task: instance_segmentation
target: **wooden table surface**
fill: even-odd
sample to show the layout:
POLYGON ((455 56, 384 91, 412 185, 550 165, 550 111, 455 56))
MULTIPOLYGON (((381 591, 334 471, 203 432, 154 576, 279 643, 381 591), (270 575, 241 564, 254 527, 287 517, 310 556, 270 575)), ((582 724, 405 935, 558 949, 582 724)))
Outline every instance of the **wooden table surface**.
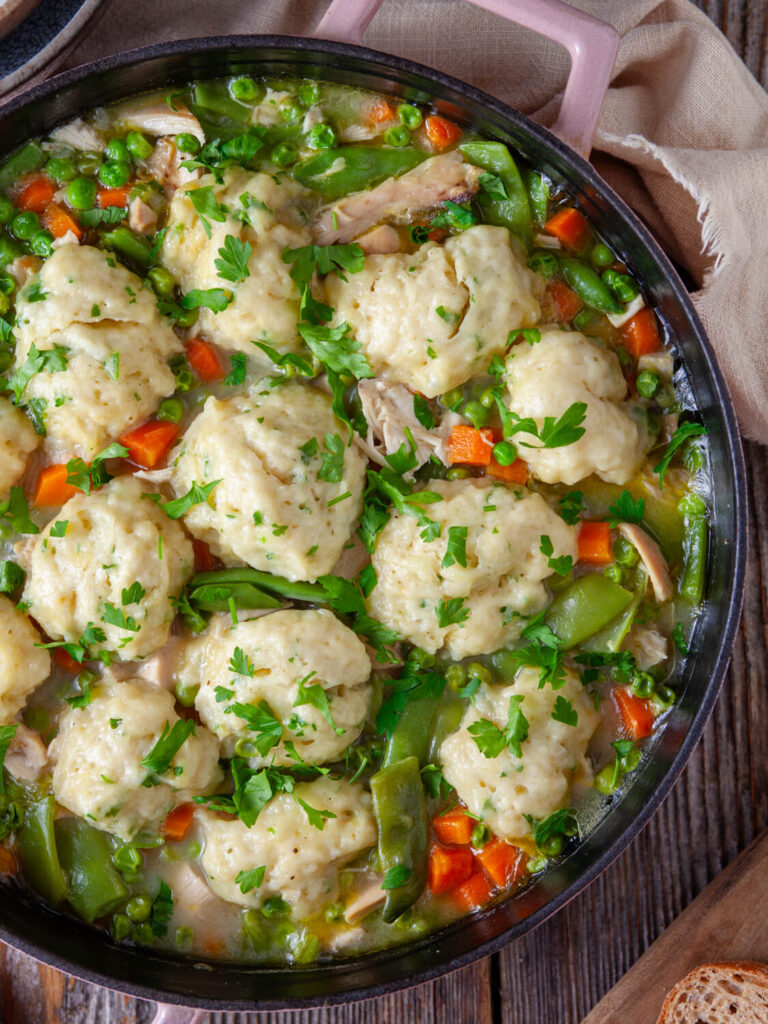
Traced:
MULTIPOLYGON (((768 823, 768 454, 768 449, 745 443, 750 506, 749 533, 750 552, 743 619, 736 640, 732 663, 714 714, 685 771, 659 812, 626 852, 561 913, 501 953, 437 981, 383 998, 334 1009, 248 1014, 213 1013, 205 1024, 366 1024, 379 1021, 400 1024, 577 1024, 650 944, 726 864, 768 823)), ((0 944, 0 1024, 148 1024, 154 1015, 154 1006, 77 981, 0 944)), ((719 26, 760 83, 768 87, 768 0, 693 0, 719 26)))

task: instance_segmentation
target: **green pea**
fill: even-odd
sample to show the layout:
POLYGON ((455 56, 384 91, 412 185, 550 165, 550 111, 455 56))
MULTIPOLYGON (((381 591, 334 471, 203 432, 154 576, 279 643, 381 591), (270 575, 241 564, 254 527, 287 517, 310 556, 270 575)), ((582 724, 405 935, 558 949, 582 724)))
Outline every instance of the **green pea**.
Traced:
POLYGON ((296 963, 303 964, 311 963, 317 960, 320 950, 320 943, 317 936, 307 931, 294 946, 293 953, 294 959, 296 963))
POLYGON ((135 847, 128 845, 121 845, 112 853, 112 859, 113 863, 118 870, 125 874, 137 874, 143 864, 141 852, 135 847))
POLYGON ((284 948, 288 948, 292 947, 295 941, 296 927, 292 924, 288 922, 283 922, 276 927, 272 934, 274 945, 284 948))
POLYGON ((425 669, 433 668, 437 662, 435 655, 414 646, 408 654, 408 661, 417 664, 420 668, 425 669))
POLYGON ((76 176, 77 172, 74 161, 72 159, 64 157, 54 157, 49 160, 45 166, 45 172, 56 184, 60 186, 71 180, 76 176))
POLYGON ((49 256, 52 251, 53 236, 48 230, 42 230, 35 233, 29 242, 29 249, 34 254, 45 258, 49 256))
POLYGON ((415 106, 404 102, 399 108, 398 112, 400 120, 405 127, 412 130, 418 128, 421 124, 423 120, 423 113, 415 106))
POLYGON ((271 896, 266 899, 260 908, 263 915, 268 918, 273 919, 281 919, 290 915, 291 909, 289 904, 279 896, 271 896))
POLYGON ((176 929, 175 936, 175 943, 177 947, 182 950, 188 949, 191 947, 194 940, 194 934, 191 928, 187 926, 181 926, 176 929))
POLYGON ((483 822, 478 822, 474 827, 471 834, 471 844, 474 849, 481 849, 491 840, 491 832, 488 826, 483 822))
POLYGON ((658 391, 661 383, 660 378, 655 372, 648 370, 644 370, 637 376, 636 387, 637 391, 642 397, 653 398, 658 391))
POLYGON ((628 275, 621 274, 613 270, 608 269, 603 272, 602 279, 620 301, 627 303, 633 300, 639 293, 638 287, 634 280, 628 275))
POLYGON ((189 133, 181 133, 175 137, 176 148, 181 152, 188 154, 196 154, 200 148, 199 140, 193 135, 189 133))
POLYGON ((172 294, 176 283, 172 274, 164 267, 158 266, 150 269, 146 275, 155 292, 160 298, 169 298, 172 294))
POLYGON ((252 102, 258 97, 261 90, 260 84, 250 77, 239 77, 231 81, 229 85, 229 90, 232 97, 238 101, 247 103, 252 102))
MULTIPOLYGON (((197 308, 187 309, 180 308, 180 311, 174 314, 175 323, 180 327, 185 328, 193 326, 197 322, 199 315, 199 311, 197 308)), ((178 377, 177 379, 177 390, 178 388, 178 377)))
POLYGON ((299 103, 305 107, 309 107, 318 103, 320 98, 320 92, 318 84, 311 81, 303 84, 299 87, 297 95, 299 103))
POLYGON ((294 124, 303 118, 303 112, 300 106, 297 104, 288 102, 282 105, 280 109, 280 115, 283 122, 289 124, 294 124))
MULTIPOLYGON (((4 316, 10 312, 11 306, 11 300, 9 296, 4 294, 0 294, 0 316, 4 316)), ((3 537, 7 536, 3 532, 3 537)))
POLYGON ((131 157, 130 151, 125 141, 121 138, 111 138, 105 148, 105 153, 109 160, 114 161, 129 162, 131 157))
POLYGON ((270 157, 271 161, 277 166, 282 167, 295 163, 298 158, 298 153, 296 148, 293 144, 284 142, 277 145, 272 151, 270 157))
POLYGON ((18 239, 22 241, 29 241, 41 228, 38 215, 32 211, 23 211, 16 214, 11 222, 10 229, 12 234, 18 239))
POLYGON ((528 261, 529 268, 546 279, 553 277, 558 272, 558 262, 556 257, 552 252, 545 250, 538 250, 532 254, 528 261))
POLYGON ((175 695, 178 702, 184 707, 192 707, 199 690, 199 684, 189 683, 183 680, 179 680, 176 685, 175 690, 175 695))
POLYGON ((573 325, 578 331, 585 332, 590 328, 595 321, 595 316, 592 310, 585 308, 580 311, 573 319, 573 325))
POLYGON ((605 795, 611 795, 616 789, 618 774, 614 763, 607 765, 595 776, 593 784, 594 788, 605 795))
POLYGON ((97 152, 85 151, 77 154, 75 158, 75 164, 77 172, 82 175, 89 176, 94 176, 97 172, 102 162, 102 154, 97 152))
POLYGON ((256 910, 248 909, 242 915, 242 926, 244 934, 253 949, 258 949, 264 946, 265 940, 265 934, 263 920, 256 910))
POLYGON ((329 922, 339 922, 343 920, 345 908, 344 904, 339 902, 335 902, 328 905, 325 910, 323 915, 325 920, 329 922))
POLYGON ((131 169, 128 162, 119 160, 111 160, 101 165, 99 169, 98 174, 98 178, 105 187, 110 188, 120 188, 128 182, 131 176, 131 169))
POLYGON ((626 574, 624 569, 619 565, 614 563, 606 567, 603 573, 604 576, 616 583, 622 583, 626 574))
POLYGON ((4 195, 0 194, 0 224, 7 224, 14 217, 15 208, 12 202, 4 195))
POLYGON ((328 150, 334 148, 337 143, 337 139, 336 134, 331 126, 325 123, 321 123, 314 126, 307 135, 307 144, 314 150, 328 150))
POLYGON ((478 429, 487 425, 490 419, 490 412, 479 401, 471 400, 464 404, 461 410, 461 414, 472 422, 473 426, 478 429))
POLYGON ((616 539, 613 546, 613 555, 615 560, 619 565, 627 567, 634 567, 639 562, 639 555, 635 547, 624 537, 619 535, 616 539))
POLYGON ((234 750, 237 756, 245 758, 249 758, 258 756, 258 750, 253 740, 246 737, 239 737, 235 743, 234 750))
POLYGON ((480 403, 487 409, 493 408, 495 404, 495 393, 493 388, 486 388, 481 394, 479 398, 480 403))
POLYGON ((185 412, 185 408, 184 404, 180 399, 174 398, 166 398, 159 405, 156 415, 159 420, 175 423, 179 423, 183 417, 185 412))
POLYGON ((636 696, 645 699, 650 698, 653 694, 656 687, 655 681, 653 677, 650 673, 637 671, 634 675, 631 685, 632 690, 636 696))
POLYGON ((456 692, 464 686, 467 680, 467 670, 463 665, 457 664, 450 664, 446 670, 445 675, 447 686, 456 692))
POLYGON ((139 944, 149 945, 153 944, 155 939, 155 935, 149 922, 142 922, 135 925, 133 932, 133 937, 139 944))
POLYGON ((411 132, 403 125, 390 127, 384 134, 384 140, 387 145, 400 148, 408 146, 411 140, 411 132))
POLYGON ((196 842, 190 842, 184 850, 184 856, 186 859, 193 860, 197 858, 200 854, 202 849, 200 844, 196 842))
POLYGON ((133 131, 127 134, 125 141, 128 150, 133 157, 137 159, 146 159, 152 152, 153 146, 141 132, 133 131))
POLYGON ((471 474, 468 468, 460 466, 456 466, 450 468, 445 475, 445 480, 450 480, 467 479, 471 474))
POLYGON ((610 266, 615 260, 614 255, 608 246, 603 243, 597 243, 590 252, 590 259, 593 265, 598 268, 605 268, 610 266))
POLYGON ((133 929, 133 925, 130 919, 127 915, 121 913, 113 916, 111 924, 111 931, 113 938, 117 941, 121 941, 127 938, 131 935, 133 929))
POLYGON ((126 905, 126 915, 135 923, 141 923, 149 920, 151 913, 152 905, 152 901, 150 897, 145 895, 138 895, 131 898, 126 905))
POLYGON ((652 703, 661 710, 666 710, 674 704, 676 697, 675 692, 670 688, 663 685, 658 685, 652 696, 652 703))
POLYGON ((440 403, 445 407, 455 411, 457 407, 461 404, 464 399, 463 392, 457 387, 446 392, 439 396, 440 403))
POLYGON ((545 869, 548 862, 546 857, 539 855, 529 858, 526 867, 527 872, 532 875, 545 869))
POLYGON ((92 179, 85 177, 77 177, 68 184, 66 191, 67 202, 75 209, 80 210, 85 210, 92 209, 94 205, 96 197, 96 186, 92 179))
POLYGON ((487 666, 479 662, 471 662, 466 667, 467 675, 469 679, 478 679, 482 684, 487 685, 491 684, 494 679, 494 675, 491 669, 487 666))
POLYGON ((562 852, 564 845, 564 838, 561 834, 550 837, 541 844, 539 848, 544 855, 548 857, 553 857, 558 856, 562 852))
POLYGON ((501 441, 494 445, 493 450, 493 455, 498 463, 503 466, 508 466, 513 464, 517 457, 517 451, 515 445, 508 441, 501 441))
POLYGON ((16 282, 12 275, 4 272, 0 272, 0 294, 9 295, 13 294, 16 286, 16 282))

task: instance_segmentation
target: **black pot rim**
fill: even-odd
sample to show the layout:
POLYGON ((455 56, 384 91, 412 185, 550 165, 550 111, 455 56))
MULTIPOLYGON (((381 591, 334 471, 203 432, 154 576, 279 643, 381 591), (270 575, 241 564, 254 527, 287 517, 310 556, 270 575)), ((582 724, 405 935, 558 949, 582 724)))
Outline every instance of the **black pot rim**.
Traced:
MULTIPOLYGON (((680 775, 702 733, 716 701, 729 662, 741 612, 745 583, 747 544, 747 508, 745 467, 736 417, 727 388, 711 346, 685 287, 665 254, 638 217, 585 160, 544 127, 486 93, 452 77, 418 63, 361 46, 319 39, 278 35, 235 35, 181 40, 134 49, 84 64, 22 91, 0 107, 0 121, 36 101, 43 100, 94 75, 139 64, 157 58, 242 49, 284 49, 359 59, 385 69, 413 74, 429 80, 436 87, 435 100, 439 105, 439 89, 454 91, 521 128, 574 167, 588 186, 618 207, 625 223, 667 273, 676 296, 697 336, 699 352, 713 381, 727 452, 733 468, 733 571, 727 600, 721 610, 716 653, 707 652, 710 681, 682 741, 665 774, 643 806, 614 841, 574 881, 512 927, 459 956, 437 951, 435 963, 405 978, 398 978, 339 992, 286 999, 217 999, 157 989, 83 967, 19 936, 0 922, 0 939, 15 948, 76 978, 144 999, 181 1006, 234 1011, 296 1009, 358 1001, 417 985, 468 965, 495 952, 542 923, 576 897, 631 844, 656 811, 680 775)), ((422 941, 425 946, 433 945, 440 932, 422 941)), ((234 967, 228 962, 222 969, 234 967)))

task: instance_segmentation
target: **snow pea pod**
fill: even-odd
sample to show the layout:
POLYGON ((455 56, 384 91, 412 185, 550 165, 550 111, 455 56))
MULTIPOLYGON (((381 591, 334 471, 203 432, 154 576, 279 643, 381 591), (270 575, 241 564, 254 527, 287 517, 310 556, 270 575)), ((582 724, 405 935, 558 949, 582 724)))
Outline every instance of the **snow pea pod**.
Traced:
POLYGON ((643 571, 640 575, 640 582, 630 603, 623 612, 617 618, 584 642, 583 647, 587 650, 616 652, 620 649, 623 642, 632 626, 639 607, 644 597, 647 583, 647 576, 643 571))
POLYGON ((428 825, 425 796, 417 757, 411 756, 378 771, 370 780, 374 814, 378 829, 378 852, 386 883, 391 879, 400 883, 388 889, 382 917, 385 922, 391 923, 413 904, 424 889, 427 863, 428 825))
POLYGON ((534 219, 538 225, 543 226, 547 219, 549 194, 548 184, 540 173, 528 169, 524 174, 524 178, 534 219))
POLYGON ((532 232, 532 217, 528 193, 519 170, 507 147, 501 142, 467 142, 459 148, 470 163, 498 176, 501 180, 507 193, 507 199, 499 198, 482 193, 476 198, 482 209, 484 222, 506 227, 529 245, 532 232))
POLYGON ((24 811, 24 821, 17 833, 17 843, 25 879, 48 902, 54 905, 59 903, 66 897, 67 891, 66 881, 58 857, 53 825, 55 802, 51 795, 27 804, 24 811))
POLYGON ((578 645, 605 627, 627 608, 633 598, 632 593, 600 574, 590 574, 579 578, 557 595, 547 611, 545 622, 560 639, 562 648, 567 650, 578 645))
POLYGON ((108 248, 115 251, 121 256, 126 258, 141 268, 146 268, 152 252, 152 247, 148 241, 125 227, 119 227, 104 233, 101 237, 102 243, 108 248))
POLYGON ((411 148, 393 148, 345 146, 321 152, 297 164, 292 171, 293 177, 301 184, 313 190, 326 199, 333 200, 374 186, 390 177, 396 177, 411 169, 424 160, 427 154, 411 148))
POLYGON ((189 582, 189 588, 196 588, 212 584, 227 586, 238 584, 250 584, 256 587, 289 599, 319 603, 326 603, 328 599, 327 591, 321 583, 315 583, 290 581, 283 577, 247 567, 234 567, 228 569, 197 573, 189 582))
POLYGON ((252 609, 268 609, 282 607, 281 601, 250 583, 231 583, 227 584, 208 584, 194 588, 188 593, 189 601, 200 610, 213 612, 230 610, 230 602, 234 602, 235 608, 252 609))
POLYGON ((387 741, 381 768, 386 768, 412 756, 416 757, 420 766, 426 765, 434 719, 440 698, 425 697, 409 701, 401 713, 387 741))
POLYGON ((684 568, 679 587, 680 595, 698 606, 702 600, 704 588, 709 537, 709 530, 706 515, 706 504, 698 494, 688 494, 679 502, 679 509, 684 519, 684 568))
POLYGON ((0 189, 4 189, 11 185, 20 175, 34 171, 40 168, 45 161, 45 154, 38 142, 31 140, 14 153, 0 168, 0 189))
POLYGON ((68 880, 67 898, 72 907, 84 920, 91 922, 111 912, 124 901, 128 894, 128 890, 112 864, 110 847, 105 835, 75 817, 56 821, 54 828, 57 849, 61 865, 68 880))
POLYGON ((437 709, 433 720, 431 734, 429 738, 428 763, 438 763, 440 747, 447 736, 454 732, 458 728, 464 713, 465 703, 459 699, 449 699, 443 701, 437 709))
POLYGON ((587 306, 608 313, 622 313, 624 308, 613 295, 608 287, 595 270, 579 260, 567 257, 560 257, 559 262, 561 271, 566 282, 577 294, 587 306))
POLYGON ((234 120, 244 123, 248 120, 251 112, 250 107, 232 98, 226 86, 219 83, 199 82, 193 86, 191 93, 191 100, 193 108, 197 107, 234 120))

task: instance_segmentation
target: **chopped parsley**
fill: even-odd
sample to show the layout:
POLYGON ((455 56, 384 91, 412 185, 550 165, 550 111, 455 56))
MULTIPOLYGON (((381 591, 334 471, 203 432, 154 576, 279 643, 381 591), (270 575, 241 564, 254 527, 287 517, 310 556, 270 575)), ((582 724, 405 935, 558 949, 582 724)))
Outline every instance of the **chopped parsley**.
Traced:
POLYGON ((571 702, 561 695, 557 695, 551 715, 551 718, 555 721, 574 727, 578 724, 579 718, 578 713, 574 708, 571 702))
POLYGON ((166 721, 160 736, 149 752, 141 761, 142 766, 148 770, 149 774, 142 785, 149 786, 157 784, 156 776, 162 776, 170 767, 173 759, 191 734, 195 733, 195 722, 191 720, 178 719, 172 726, 166 721))
POLYGON ((17 405, 21 403, 22 396, 30 380, 39 373, 43 371, 50 373, 66 371, 68 364, 68 348, 56 344, 53 349, 38 350, 33 342, 24 362, 12 373, 8 379, 6 387, 14 393, 14 401, 17 405))
POLYGON ((232 235, 227 235, 224 242, 224 246, 218 250, 218 257, 214 261, 218 277, 236 284, 250 276, 248 264, 253 249, 249 242, 243 242, 238 238, 232 235))
POLYGON ((267 866, 263 865, 252 869, 240 871, 236 877, 235 882, 239 886, 241 893, 246 894, 256 888, 260 887, 265 876, 267 866))
POLYGON ((441 567, 449 567, 456 563, 465 569, 467 564, 466 553, 466 544, 468 529, 466 526, 451 526, 448 530, 447 544, 445 554, 441 562, 441 567))
POLYGON ((199 216, 202 225, 207 236, 211 238, 211 230, 210 221, 221 222, 226 222, 226 214, 224 209, 213 196, 213 186, 204 186, 189 190, 186 194, 199 216))
POLYGON ((554 547, 551 538, 547 535, 540 536, 540 550, 548 560, 548 567, 555 573, 562 576, 568 575, 571 571, 573 567, 573 560, 571 556, 567 556, 553 557, 554 553, 554 547))
POLYGON ((578 491, 570 491, 563 495, 558 502, 560 516, 568 525, 574 525, 579 522, 580 515, 585 506, 582 492, 578 491))
POLYGON ((415 393, 413 397, 413 407, 414 415, 418 422, 427 430, 432 430, 435 425, 435 418, 429 403, 425 397, 419 393, 415 393))
POLYGON ((521 709, 524 697, 518 694, 510 697, 507 726, 503 730, 487 719, 481 718, 471 724, 468 730, 480 752, 488 759, 498 757, 507 746, 516 758, 522 758, 522 744, 528 737, 529 723, 521 709))
POLYGON ((249 677, 253 677, 255 673, 255 668, 254 664, 240 647, 235 647, 234 651, 229 663, 229 668, 233 673, 249 677))
POLYGON ((205 502, 222 479, 217 479, 208 484, 204 485, 193 482, 191 488, 185 495, 167 502, 163 502, 158 495, 146 496, 153 498, 165 512, 168 517, 175 520, 180 518, 195 505, 205 502))
POLYGON ((230 355, 231 369, 224 379, 224 385, 235 386, 243 384, 246 378, 247 362, 247 356, 243 353, 234 353, 230 355))
POLYGON ((275 716, 265 700, 261 700, 257 705, 235 702, 225 709, 225 714, 229 713, 234 714, 245 722, 248 730, 258 734, 254 739, 254 744, 259 754, 264 758, 271 749, 279 744, 282 737, 282 724, 275 716))
POLYGON ((324 439, 324 449, 321 455, 321 465, 318 471, 318 478, 330 483, 337 483, 342 480, 344 471, 344 456, 345 446, 338 434, 326 433, 324 439))
POLYGON ((681 424, 674 433, 667 446, 659 463, 652 469, 659 477, 659 489, 662 489, 664 477, 674 456, 687 439, 707 434, 706 427, 702 424, 690 421, 681 424))
POLYGON ((644 519, 645 503, 643 497, 635 500, 629 490, 624 490, 616 501, 610 505, 608 510, 610 514, 609 525, 614 529, 620 522, 639 523, 644 519))
POLYGON ((206 308, 215 313, 223 312, 233 300, 233 293, 220 287, 206 290, 192 289, 180 298, 180 306, 186 310, 201 308, 206 308))
POLYGON ((412 874, 412 869, 403 864, 395 864, 387 870, 381 883, 381 888, 385 890, 391 890, 401 887, 408 881, 412 874))
POLYGON ((305 685, 314 673, 307 677, 298 681, 298 694, 292 706, 297 707, 308 705, 315 707, 329 724, 337 735, 343 734, 345 730, 336 726, 330 708, 330 700, 324 688, 320 684, 305 685))
POLYGON ((450 625, 463 623, 469 618, 470 610, 463 607, 465 599, 464 597, 457 597, 448 599, 441 598, 435 608, 435 612, 439 627, 444 628, 450 625))

